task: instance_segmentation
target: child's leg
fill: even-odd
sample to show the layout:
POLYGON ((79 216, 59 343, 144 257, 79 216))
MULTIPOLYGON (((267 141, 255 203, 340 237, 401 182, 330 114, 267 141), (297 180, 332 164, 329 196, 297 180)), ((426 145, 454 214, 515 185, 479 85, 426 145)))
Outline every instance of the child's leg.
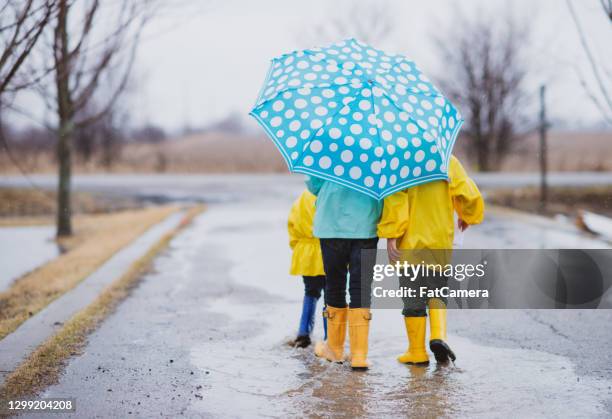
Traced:
POLYGON ((319 344, 315 347, 315 354, 330 361, 342 362, 344 358, 344 348, 348 311, 346 304, 346 289, 347 267, 350 257, 350 241, 343 239, 320 239, 324 266, 326 275, 325 282, 325 298, 326 308, 325 315, 328 321, 328 334, 326 342, 319 344))
POLYGON ((402 312, 405 326, 409 343, 406 352, 396 357, 398 361, 405 364, 420 365, 424 366, 429 364, 429 359, 425 345, 427 316, 426 307, 426 299, 420 297, 418 293, 420 286, 425 285, 421 278, 416 278, 413 282, 410 278, 403 276, 399 276, 399 284, 402 290, 408 289, 412 290, 416 293, 415 297, 411 297, 407 296, 402 298, 404 308, 402 312))
MULTIPOLYGON (((446 341, 447 339, 446 333, 447 323, 447 298, 433 298, 428 301, 430 324, 430 340, 429 345, 432 352, 433 352, 438 363, 446 363, 449 359, 455 362, 456 356, 446 341)), ((443 287, 447 285, 448 279, 442 275, 437 275, 429 279, 428 286, 430 289, 443 287)))
POLYGON ((325 302, 327 306, 342 308, 346 307, 346 282, 348 270, 347 267, 350 260, 350 240, 342 239, 320 239, 324 268, 326 274, 325 289, 325 302))
POLYGON ((371 288, 373 267, 376 260, 376 250, 378 239, 373 237, 372 239, 360 239, 351 241, 351 252, 349 264, 350 276, 349 283, 350 305, 348 316, 350 344, 351 358, 351 367, 354 369, 365 369, 369 367, 369 363, 367 359, 368 351, 369 325, 371 317, 370 309, 371 297, 371 288))
POLYGON ((311 342, 310 335, 314 326, 314 318, 316 311, 316 305, 321 293, 318 277, 305 276, 303 277, 304 287, 304 293, 301 317, 299 326, 298 335, 293 344, 295 347, 305 347, 309 346, 311 342))

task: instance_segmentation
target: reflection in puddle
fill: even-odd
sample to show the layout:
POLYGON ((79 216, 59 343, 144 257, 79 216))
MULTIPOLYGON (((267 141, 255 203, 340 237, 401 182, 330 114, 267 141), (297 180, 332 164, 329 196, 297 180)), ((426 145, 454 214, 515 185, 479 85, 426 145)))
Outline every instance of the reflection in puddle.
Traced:
MULTIPOLYGON (((370 350, 371 369, 366 372, 353 372, 348 365, 333 364, 315 358, 311 349, 289 349, 283 344, 282 331, 291 330, 295 308, 292 304, 284 303, 265 313, 266 304, 232 312, 235 322, 228 334, 229 340, 212 345, 208 343, 191 351, 192 362, 202 370, 212 371, 203 384, 206 388, 204 400, 192 407, 204 413, 221 416, 229 412, 233 415, 367 416, 383 417, 409 414, 418 417, 481 416, 493 417, 524 416, 570 416, 593 417, 606 413, 601 402, 606 399, 610 383, 577 376, 571 363, 565 358, 538 351, 496 348, 477 345, 469 340, 454 336, 449 339, 459 358, 457 364, 440 367, 433 361, 428 368, 401 365, 394 358, 403 351, 406 343, 398 313, 393 310, 378 310, 374 313, 370 350), (239 334, 240 328, 247 328, 251 333, 239 334), (259 320, 249 328, 249 318, 259 320)), ((227 300, 211 307, 215 312, 231 306, 227 300)))
POLYGON ((51 226, 27 226, 23 227, 0 227, 0 291, 9 287, 13 280, 31 271, 59 255, 59 250, 57 245, 54 240, 55 229, 51 226))

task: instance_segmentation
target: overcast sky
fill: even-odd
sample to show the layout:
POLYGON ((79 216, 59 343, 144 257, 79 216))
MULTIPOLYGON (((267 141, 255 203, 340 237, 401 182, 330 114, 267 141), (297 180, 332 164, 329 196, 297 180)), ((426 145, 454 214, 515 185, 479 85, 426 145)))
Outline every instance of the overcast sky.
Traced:
MULTIPOLYGON (((254 101, 265 76, 270 59, 285 52, 310 46, 301 34, 311 32, 312 27, 344 13, 351 4, 350 0, 174 0, 186 6, 163 10, 160 16, 149 25, 139 52, 135 71, 136 89, 130 99, 133 123, 137 124, 150 122, 172 130, 188 125, 199 127, 223 117, 233 111, 246 115, 254 101)), ((541 81, 548 83, 550 113, 554 119, 589 125, 601 121, 600 115, 581 89, 573 64, 578 64, 585 74, 591 75, 564 0, 464 0, 460 2, 449 0, 388 0, 387 4, 395 18, 392 33, 376 47, 404 54, 417 62, 424 72, 433 76, 443 71, 443 64, 431 42, 432 33, 446 30, 455 23, 453 17, 457 6, 468 16, 481 13, 484 8, 500 13, 511 12, 527 21, 533 32, 533 41, 530 46, 530 88, 535 94, 541 81)), ((598 58, 612 73, 612 54, 604 52, 605 42, 612 40, 612 28, 601 8, 599 0, 573 0, 598 58)))

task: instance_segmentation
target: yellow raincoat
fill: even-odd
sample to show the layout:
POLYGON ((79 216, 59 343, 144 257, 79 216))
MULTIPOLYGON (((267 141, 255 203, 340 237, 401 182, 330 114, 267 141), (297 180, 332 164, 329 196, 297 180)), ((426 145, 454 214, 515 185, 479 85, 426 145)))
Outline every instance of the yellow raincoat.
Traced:
POLYGON ((480 192, 475 184, 467 175, 459 160, 452 155, 449 164, 449 181, 434 181, 405 189, 385 198, 382 216, 377 228, 378 236, 382 238, 398 238, 397 249, 452 249, 454 234, 454 226, 453 211, 457 212, 459 218, 470 224, 477 224, 483 221, 484 213, 484 202, 480 192))
POLYGON ((288 222, 289 243, 293 252, 290 271, 290 275, 311 276, 315 276, 324 275, 324 271, 320 244, 319 239, 313 236, 313 222, 315 211, 316 196, 305 190, 294 203, 290 212, 288 222))

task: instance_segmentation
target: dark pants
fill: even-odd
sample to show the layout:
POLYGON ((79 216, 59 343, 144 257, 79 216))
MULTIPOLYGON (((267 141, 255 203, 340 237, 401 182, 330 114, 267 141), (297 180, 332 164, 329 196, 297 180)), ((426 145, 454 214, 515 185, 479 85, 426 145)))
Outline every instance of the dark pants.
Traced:
MULTIPOLYGON (((438 274, 424 277, 425 276, 419 276, 413 281, 406 277, 402 276, 399 277, 399 283, 401 288, 407 288, 415 290, 416 296, 411 298, 407 296, 402 298, 403 304, 403 309, 402 314, 406 317, 426 317, 427 313, 426 309, 429 298, 425 296, 420 296, 420 287, 426 287, 432 290, 438 288, 445 287, 448 282, 448 278, 438 274)), ((436 299, 441 300, 444 304, 445 307, 447 303, 447 298, 440 297, 436 299)))
POLYGON ((319 276, 303 276, 304 288, 304 294, 313 298, 318 299, 321 297, 321 294, 325 287, 325 275, 319 276))
POLYGON ((369 249, 376 249, 378 238, 370 239, 320 239, 324 268, 326 274, 325 303, 330 306, 340 308, 346 307, 346 295, 347 273, 349 274, 349 282, 350 308, 370 308, 372 275, 376 255, 375 250, 362 257, 362 250, 369 249), (367 276, 362 278, 362 272, 367 273, 367 276))

